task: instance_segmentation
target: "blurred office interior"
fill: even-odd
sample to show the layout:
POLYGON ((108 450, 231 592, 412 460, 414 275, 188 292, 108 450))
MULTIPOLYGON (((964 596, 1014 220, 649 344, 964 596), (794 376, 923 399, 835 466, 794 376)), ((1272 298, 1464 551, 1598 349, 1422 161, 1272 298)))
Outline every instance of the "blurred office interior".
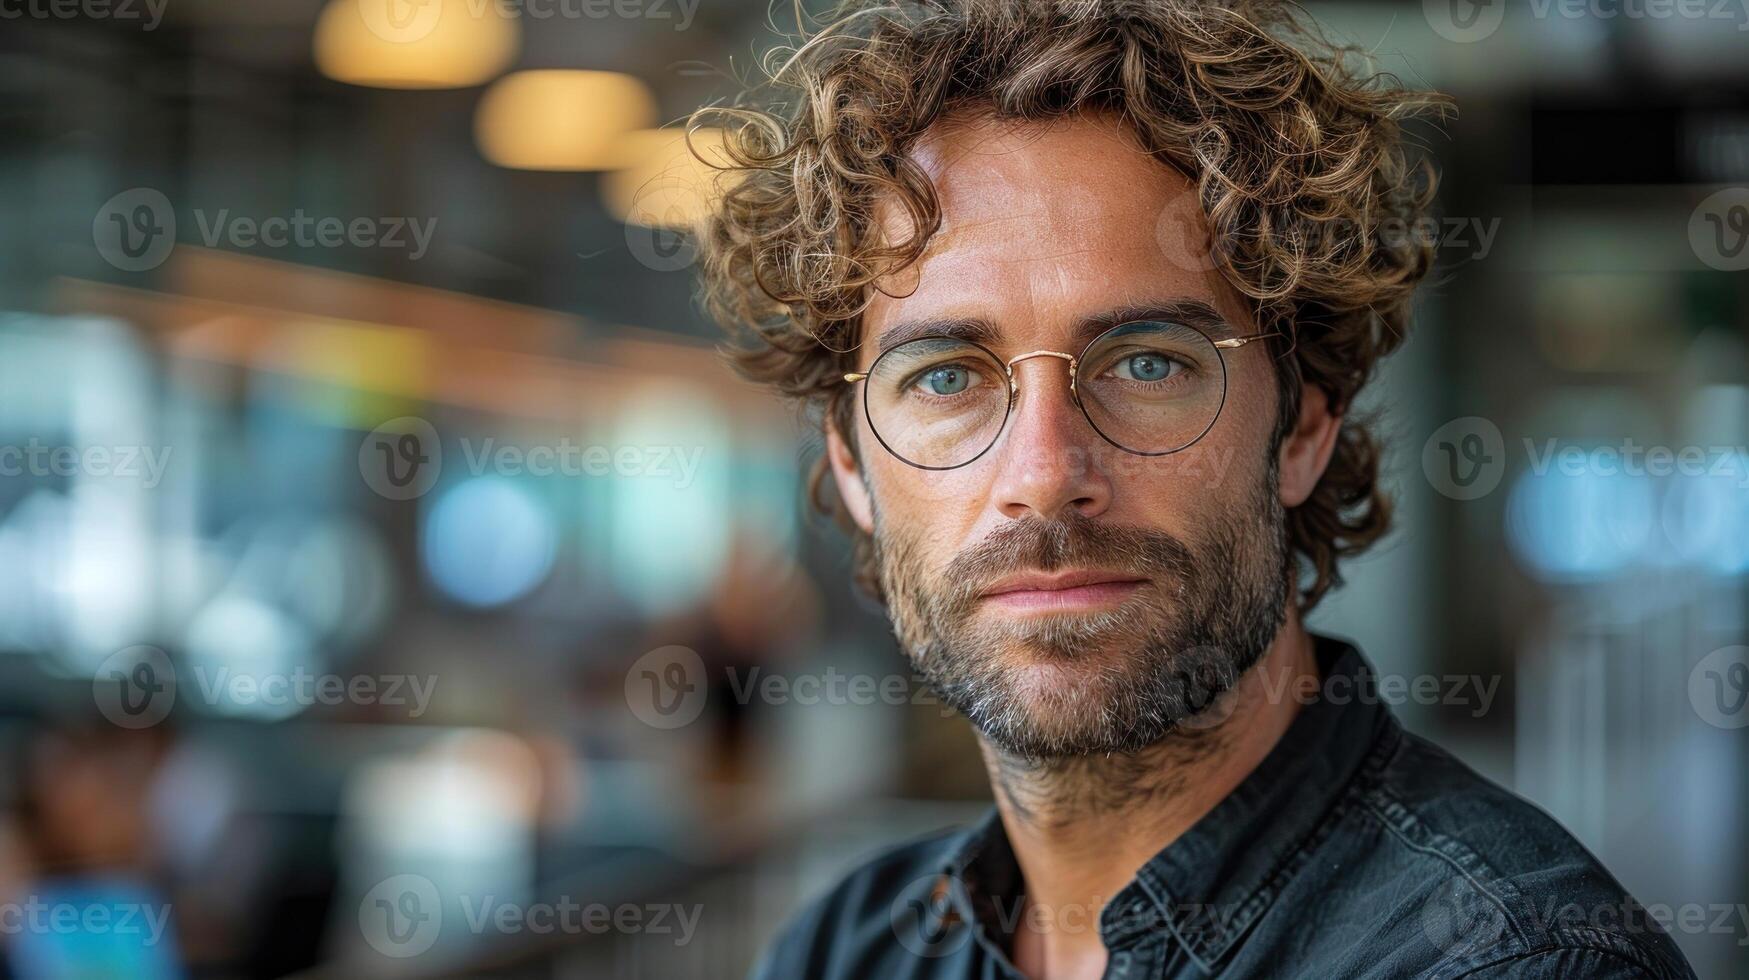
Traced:
MULTIPOLYGON (((691 248, 674 230, 698 204, 678 125, 692 108, 736 94, 791 12, 743 0, 431 0, 370 12, 375 0, 161 0, 106 4, 19 0, 0 26, 0 459, 0 901, 142 909, 153 930, 7 929, 0 950, 16 977, 740 976, 786 912, 868 851, 981 813, 989 793, 969 731, 914 688, 880 611, 852 591, 843 539, 806 513, 803 480, 819 439, 793 411, 731 374, 695 301, 691 248), (372 925, 427 890, 478 901, 430 928, 372 925), (565 919, 567 903, 632 917, 609 929, 565 919), (676 676, 693 696, 674 714, 659 685, 676 676)), ((1442 172, 1439 266, 1408 342, 1368 395, 1388 431, 1400 527, 1314 615, 1314 627, 1355 639, 1382 672, 1496 681, 1496 697, 1398 705, 1405 721, 1553 813, 1649 904, 1743 910, 1749 898, 1749 666, 1749 500, 1749 217, 1749 12, 1631 17, 1621 5, 1507 5, 1491 30, 1427 2, 1309 3, 1331 35, 1354 41, 1405 82, 1454 95, 1457 118, 1417 133, 1442 172), (1706 448, 1714 474, 1549 464, 1572 446, 1592 462, 1623 447, 1706 448)), ((1701 977, 1749 977, 1749 919, 1676 933, 1701 977)))

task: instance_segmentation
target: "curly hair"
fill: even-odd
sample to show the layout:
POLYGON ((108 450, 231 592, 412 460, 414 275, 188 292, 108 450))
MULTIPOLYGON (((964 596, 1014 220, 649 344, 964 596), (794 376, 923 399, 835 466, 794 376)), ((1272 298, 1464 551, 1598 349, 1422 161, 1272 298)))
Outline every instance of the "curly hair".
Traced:
MULTIPOLYGON (((1328 43, 1295 5, 1246 0, 943 0, 875 6, 851 0, 820 29, 770 53, 764 66, 768 82, 735 105, 702 108, 692 122, 723 127, 730 172, 699 232, 703 301, 737 338, 728 353, 743 375, 777 389, 844 434, 854 453, 854 405, 839 377, 852 366, 862 314, 880 279, 917 261, 941 222, 935 189, 909 152, 932 126, 963 114, 1026 122, 1097 113, 1116 117, 1146 153, 1190 179, 1210 232, 1205 264, 1237 288, 1262 330, 1273 330, 1279 389, 1276 446, 1298 419, 1301 384, 1315 384, 1344 418, 1331 461, 1308 500, 1287 512, 1289 547, 1305 563, 1300 604, 1307 610, 1341 580, 1337 560, 1364 551, 1390 528, 1391 501, 1378 485, 1381 445, 1365 423, 1348 411, 1378 361, 1403 343, 1413 291, 1433 263, 1433 242, 1389 231, 1423 227, 1437 183, 1425 159, 1412 163, 1402 124, 1420 114, 1443 115, 1451 104, 1442 94, 1405 90, 1392 75, 1364 72, 1359 51, 1328 43), (877 206, 898 207, 912 233, 894 241, 875 219, 877 206)), ((820 458, 813 463, 809 497, 852 536, 857 581, 879 599, 870 540, 848 521, 820 458)))

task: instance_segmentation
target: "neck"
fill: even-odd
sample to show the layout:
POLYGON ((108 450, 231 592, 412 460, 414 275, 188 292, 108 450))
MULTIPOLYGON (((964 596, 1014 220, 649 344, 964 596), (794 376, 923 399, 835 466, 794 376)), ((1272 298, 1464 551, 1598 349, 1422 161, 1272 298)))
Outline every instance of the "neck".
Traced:
POLYGON ((1192 826, 1238 786, 1275 746, 1297 713, 1299 700, 1278 695, 1306 677, 1318 677, 1312 642, 1291 606, 1287 619, 1259 663, 1207 711, 1164 740, 1134 754, 1040 760, 1011 757, 985 741, 982 746, 1004 828, 1022 872, 1030 912, 1015 933, 1015 961, 1030 977, 1098 976, 1104 965, 1104 949, 1096 928, 1100 909, 1131 881, 1140 868, 1192 826), (1051 928, 1056 919, 1088 924, 1086 928, 1051 928))

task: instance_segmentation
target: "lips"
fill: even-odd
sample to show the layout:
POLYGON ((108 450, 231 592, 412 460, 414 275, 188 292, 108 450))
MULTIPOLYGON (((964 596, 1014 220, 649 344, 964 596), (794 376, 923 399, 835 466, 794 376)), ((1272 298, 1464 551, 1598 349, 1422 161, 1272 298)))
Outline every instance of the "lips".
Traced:
POLYGON ((1147 580, 1130 573, 1096 570, 1067 570, 1053 573, 1029 572, 1003 577, 985 589, 980 598, 1008 609, 1024 611, 1038 610, 1063 611, 1097 607, 1119 603, 1145 584, 1147 580))

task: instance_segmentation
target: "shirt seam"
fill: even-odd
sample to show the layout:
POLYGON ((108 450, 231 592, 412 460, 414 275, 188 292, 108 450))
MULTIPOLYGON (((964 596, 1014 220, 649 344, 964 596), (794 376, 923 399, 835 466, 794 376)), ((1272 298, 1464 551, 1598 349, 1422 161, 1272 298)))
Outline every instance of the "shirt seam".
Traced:
POLYGON ((1429 828, 1406 802, 1380 783, 1373 787, 1363 805, 1385 829, 1413 851, 1431 856, 1447 864, 1491 903, 1497 907, 1522 948, 1530 948, 1532 944, 1519 917, 1508 906, 1504 897, 1497 893, 1493 885, 1515 892, 1509 881, 1488 862, 1459 839, 1429 828), (1456 856, 1448 852, 1447 848, 1458 849, 1478 866, 1491 874, 1494 880, 1485 883, 1456 856), (1395 819, 1371 797, 1384 798, 1399 811, 1400 817, 1395 819), (1408 836, 1411 828, 1428 837, 1427 843, 1419 842, 1408 836))
POLYGON ((1491 960, 1474 966, 1455 976, 1451 980, 1463 980, 1486 970, 1542 955, 1576 952, 1592 953, 1614 958, 1656 977, 1673 976, 1664 965, 1643 957, 1637 947, 1610 933, 1597 933, 1595 938, 1612 940, 1606 943, 1586 942, 1565 935, 1559 940, 1491 960))
MULTIPOLYGON (((1365 805, 1365 798, 1376 786, 1383 772, 1397 755, 1405 742, 1403 729, 1387 714, 1388 726, 1377 735, 1351 777, 1316 824, 1296 844, 1230 918, 1231 926, 1224 928, 1215 936, 1198 932, 1194 942, 1188 942, 1170 906, 1155 895, 1156 903, 1163 907, 1165 922, 1191 955, 1210 972, 1216 972, 1216 964, 1236 946, 1237 940, 1281 891, 1286 881, 1304 865, 1310 854, 1330 836, 1351 809, 1365 805)), ((1149 874, 1149 893, 1166 892, 1154 887, 1152 870, 1145 867, 1149 874)))

